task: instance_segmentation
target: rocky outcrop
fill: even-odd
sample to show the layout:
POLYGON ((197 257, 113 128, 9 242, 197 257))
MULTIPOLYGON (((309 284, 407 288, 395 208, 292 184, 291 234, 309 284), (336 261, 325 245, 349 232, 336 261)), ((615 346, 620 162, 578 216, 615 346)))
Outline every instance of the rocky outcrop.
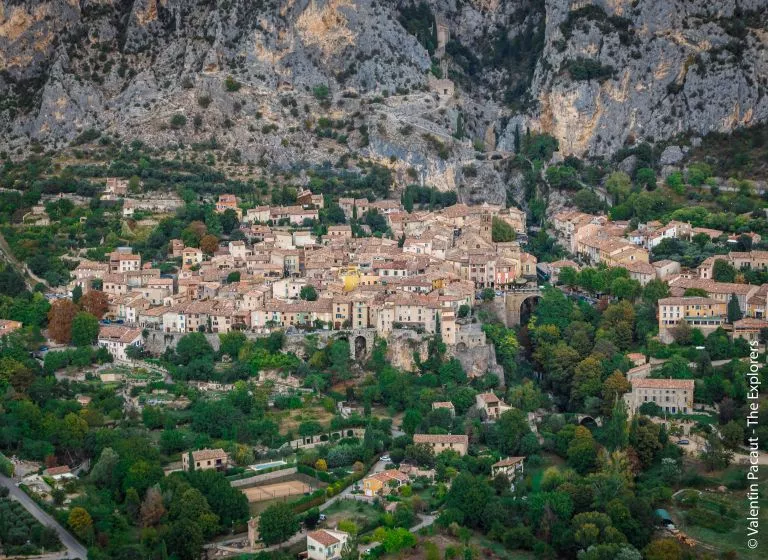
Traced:
POLYGON ((448 355, 458 359, 467 375, 474 377, 482 376, 488 373, 495 375, 499 378, 499 383, 502 388, 505 384, 504 372, 502 368, 497 362, 494 348, 492 344, 487 344, 482 346, 478 346, 466 349, 460 351, 456 348, 450 347, 448 355))
POLYGON ((538 110, 532 115, 535 126, 556 136, 564 153, 583 154, 610 154, 623 145, 644 139, 665 139, 681 134, 703 135, 712 131, 726 132, 738 127, 764 122, 768 116, 768 98, 763 94, 768 82, 768 34, 766 30, 766 0, 725 0, 713 3, 707 0, 666 0, 662 1, 598 0, 590 3, 579 0, 546 0, 546 38, 544 51, 535 73, 531 93, 538 102, 538 110))

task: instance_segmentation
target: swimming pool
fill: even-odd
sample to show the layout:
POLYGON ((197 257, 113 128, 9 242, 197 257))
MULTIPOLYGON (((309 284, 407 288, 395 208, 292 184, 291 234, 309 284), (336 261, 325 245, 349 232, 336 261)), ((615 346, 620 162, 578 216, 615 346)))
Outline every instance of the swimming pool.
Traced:
POLYGON ((273 461, 275 462, 262 463, 260 464, 250 465, 249 468, 250 469, 257 472, 263 470, 279 466, 286 465, 288 464, 284 461, 273 461))

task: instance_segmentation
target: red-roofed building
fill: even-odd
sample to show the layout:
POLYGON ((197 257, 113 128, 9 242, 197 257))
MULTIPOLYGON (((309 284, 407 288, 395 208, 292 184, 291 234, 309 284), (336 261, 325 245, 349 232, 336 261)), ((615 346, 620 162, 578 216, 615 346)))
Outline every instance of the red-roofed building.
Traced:
POLYGON ((341 552, 349 537, 348 533, 342 531, 326 529, 321 529, 307 533, 307 558, 314 560, 335 560, 341 557, 341 552))

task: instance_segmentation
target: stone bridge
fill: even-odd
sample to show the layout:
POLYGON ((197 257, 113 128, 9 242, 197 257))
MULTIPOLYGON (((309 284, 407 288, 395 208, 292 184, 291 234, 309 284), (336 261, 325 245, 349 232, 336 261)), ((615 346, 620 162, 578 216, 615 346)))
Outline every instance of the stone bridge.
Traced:
POLYGON ((505 291, 502 297, 497 297, 497 310, 508 328, 518 326, 529 318, 534 309, 536 304, 541 296, 540 288, 536 287, 534 288, 523 288, 515 290, 505 291))
POLYGON ((586 414, 578 414, 574 417, 580 425, 584 426, 588 424, 593 423, 599 427, 602 426, 602 418, 598 416, 594 417, 586 414))

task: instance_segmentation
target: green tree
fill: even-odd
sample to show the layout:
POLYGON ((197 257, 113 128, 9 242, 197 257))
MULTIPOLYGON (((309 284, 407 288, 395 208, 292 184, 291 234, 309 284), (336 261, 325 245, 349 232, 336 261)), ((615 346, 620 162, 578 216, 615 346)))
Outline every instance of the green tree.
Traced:
POLYGON ((717 434, 714 432, 707 436, 706 442, 704 448, 701 453, 700 457, 706 468, 710 471, 726 469, 733 459, 733 452, 725 447, 717 434))
POLYGON ((184 127, 187 122, 187 117, 180 113, 176 113, 171 116, 170 120, 170 124, 171 128, 175 129, 179 129, 184 127))
POLYGON ((455 358, 451 358, 451 359, 440 365, 438 372, 439 380, 442 385, 455 384, 464 384, 467 380, 467 376, 460 361, 455 358))
POLYGON ((68 518, 68 524, 77 537, 86 542, 91 543, 93 536, 93 521, 91 516, 88 511, 81 507, 75 507, 71 509, 68 518))
POLYGON ((167 543, 168 551, 180 560, 196 560, 200 558, 204 541, 203 533, 200 526, 193 520, 186 518, 182 518, 172 523, 171 522, 165 542, 167 543))
POLYGON ((299 521, 291 506, 286 503, 278 503, 270 506, 263 511, 259 518, 259 534, 261 539, 265 545, 270 546, 284 542, 299 530, 299 521))
POLYGON ((392 554, 399 552, 405 549, 414 547, 417 543, 416 538, 408 529, 402 528, 386 529, 382 543, 383 547, 387 553, 392 554))
POLYGON ((125 503, 126 513, 128 517, 132 522, 137 522, 141 504, 138 494, 134 488, 128 488, 125 495, 125 503))
POLYGON ((614 204, 620 204, 626 200, 630 195, 632 186, 631 179, 624 171, 617 171, 610 174, 606 179, 605 186, 609 194, 613 196, 614 200, 614 204))
POLYGON ((77 346, 89 346, 97 341, 99 330, 99 323, 97 318, 86 312, 81 311, 76 314, 72 323, 72 342, 77 346))
POLYGON ((301 300, 310 301, 316 301, 318 297, 317 291, 314 286, 310 285, 306 285, 301 288, 299 296, 301 300))
POLYGON ((405 411, 402 423, 402 428, 405 433, 413 435, 418 429, 423 419, 422 414, 416 409, 410 408, 405 411))
POLYGON ((192 360, 212 357, 214 353, 213 349, 204 334, 198 332, 196 333, 189 333, 181 337, 176 346, 176 353, 179 359, 182 364, 189 364, 192 360))
POLYGON ((90 472, 90 480, 96 485, 104 487, 111 487, 116 477, 115 469, 119 461, 119 455, 110 447, 104 447, 98 460, 90 472))
POLYGON ((735 281, 737 272, 735 268, 729 263, 726 260, 717 258, 714 262, 712 272, 712 278, 717 282, 727 282, 731 283, 735 281))
POLYGON ((643 467, 647 468, 653 461, 657 453, 661 450, 662 446, 660 439, 661 428, 647 417, 641 416, 634 416, 630 430, 630 444, 634 449, 643 467))
POLYGON ((669 287, 667 283, 658 279, 653 279, 647 283, 643 290, 643 299, 652 304, 656 305, 659 299, 669 297, 669 287))
POLYGON ((610 285, 610 292, 615 298, 633 300, 639 296, 642 290, 640 283, 636 280, 625 278, 616 278, 610 285))
POLYGON ((127 490, 129 488, 135 488, 139 494, 144 494, 148 488, 162 480, 164 476, 163 469, 155 462, 148 461, 144 459, 139 459, 130 466, 123 480, 123 488, 127 490))
POLYGON ((231 92, 235 92, 239 90, 243 85, 235 79, 235 78, 231 76, 227 76, 225 80, 224 85, 226 91, 231 92))
POLYGON ((604 442, 609 451, 613 451, 623 449, 627 446, 629 434, 627 421, 628 417, 625 404, 623 400, 617 400, 614 405, 610 417, 605 425, 604 436, 604 442))
POLYGON ((561 268, 558 277, 558 283, 572 288, 576 286, 578 281, 578 273, 573 267, 568 266, 561 268))
POLYGON ((233 359, 237 359, 241 350, 247 342, 247 338, 245 334, 239 331, 232 331, 228 333, 219 333, 220 347, 219 351, 222 355, 226 354, 233 359))
POLYGON ((742 314, 737 296, 733 293, 731 297, 728 304, 727 309, 727 317, 729 323, 734 323, 742 318, 742 314))
POLYGON ((602 373, 602 364, 599 358, 595 356, 590 356, 578 363, 574 370, 571 393, 571 403, 574 408, 580 408, 588 397, 595 397, 600 394, 602 387, 601 377, 602 373))
POLYGON ((513 455, 517 454, 523 437, 531 431, 524 413, 517 409, 510 409, 500 415, 495 425, 498 436, 498 445, 501 452, 506 455, 513 455))
POLYGON ((567 454, 568 460, 568 464, 572 467, 579 473, 583 475, 591 471, 596 467, 597 459, 597 445, 588 429, 582 426, 577 426, 574 432, 574 437, 568 446, 567 454))
POLYGON ((148 429, 153 430, 161 428, 165 425, 166 417, 164 410, 158 406, 145 406, 142 411, 142 420, 144 424, 148 429))
POLYGON ((339 339, 330 344, 327 352, 329 365, 328 370, 338 379, 344 380, 348 378, 350 374, 349 366, 350 354, 349 342, 345 340, 339 339))
POLYGON ((73 303, 78 304, 83 294, 83 292, 82 288, 78 285, 72 290, 72 299, 73 303))
POLYGON ((742 426, 734 420, 732 420, 720 428, 720 430, 723 440, 723 442, 728 449, 734 450, 738 450, 744 441, 744 430, 742 426))
POLYGON ((636 183, 641 186, 649 190, 654 190, 656 187, 656 175, 652 168, 644 167, 636 170, 635 177, 636 183))
POLYGON ((219 531, 219 519, 217 515, 212 512, 207 500, 203 494, 196 488, 189 488, 175 498, 171 505, 169 514, 171 519, 175 520, 184 519, 188 519, 196 523, 200 528, 205 539, 213 537, 219 531))
POLYGON ((313 94, 318 101, 326 101, 330 94, 330 90, 327 84, 319 84, 313 88, 313 94))
POLYGON ((494 490, 483 477, 476 477, 466 472, 461 472, 454 480, 446 497, 446 507, 459 511, 463 516, 463 524, 469 527, 476 528, 482 524, 482 515, 486 505, 491 499, 494 494, 494 490))
POLYGON ((495 216, 492 219, 492 241, 497 243, 504 242, 510 242, 515 240, 516 236, 514 229, 507 222, 495 216))
POLYGON ((576 193, 573 198, 573 202, 580 211, 590 214, 599 214, 603 212, 605 208, 605 204, 601 198, 592 190, 587 188, 583 188, 576 193))

